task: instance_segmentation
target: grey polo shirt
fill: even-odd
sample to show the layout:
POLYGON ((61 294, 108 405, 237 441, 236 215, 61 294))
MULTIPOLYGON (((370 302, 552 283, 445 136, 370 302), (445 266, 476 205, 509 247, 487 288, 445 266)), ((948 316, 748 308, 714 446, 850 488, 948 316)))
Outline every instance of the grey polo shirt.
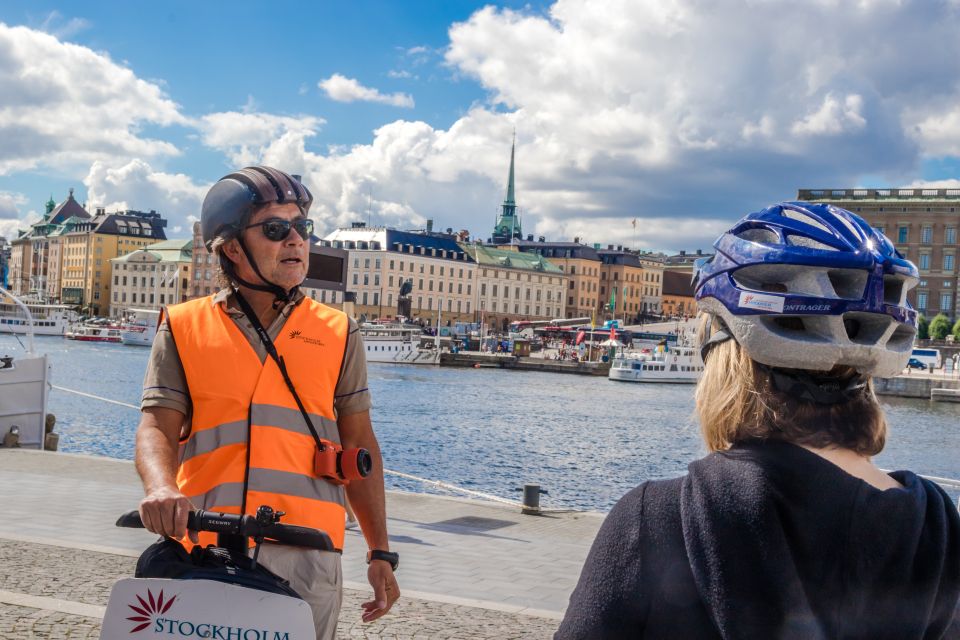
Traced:
MULTIPOLYGON (((179 411, 188 417, 183 434, 189 433, 189 418, 191 414, 191 404, 182 363, 166 319, 164 319, 154 340, 144 379, 141 410, 150 407, 163 407, 179 411)), ((365 353, 358 325, 354 320, 350 319, 345 353, 340 378, 335 391, 334 407, 337 417, 369 410, 372 406, 371 397, 367 384, 365 353)), ((223 289, 211 298, 211 304, 222 304, 227 314, 236 324, 257 354, 262 363, 268 355, 252 324, 230 295, 230 289, 223 289)), ((304 297, 301 292, 297 298, 287 304, 267 330, 272 340, 276 340, 294 307, 302 302, 304 297)))

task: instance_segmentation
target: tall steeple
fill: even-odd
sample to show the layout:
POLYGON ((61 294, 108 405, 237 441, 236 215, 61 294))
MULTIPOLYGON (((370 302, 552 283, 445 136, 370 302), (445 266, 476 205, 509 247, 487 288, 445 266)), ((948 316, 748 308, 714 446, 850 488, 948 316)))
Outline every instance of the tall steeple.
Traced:
POLYGON ((506 197, 501 206, 501 212, 493 233, 493 244, 503 244, 510 243, 513 238, 522 238, 521 224, 516 210, 515 191, 515 141, 516 137, 514 132, 512 145, 506 197))

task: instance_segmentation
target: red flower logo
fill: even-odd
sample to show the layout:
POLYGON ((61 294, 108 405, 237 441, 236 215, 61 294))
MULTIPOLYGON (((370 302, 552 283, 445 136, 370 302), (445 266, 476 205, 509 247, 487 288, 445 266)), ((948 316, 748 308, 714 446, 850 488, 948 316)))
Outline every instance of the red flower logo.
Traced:
POLYGON ((175 595, 165 602, 162 589, 156 599, 151 592, 148 588, 148 598, 146 601, 141 595, 135 595, 141 606, 131 604, 127 606, 139 615, 128 617, 127 620, 138 623, 129 633, 132 633, 140 631, 148 627, 155 616, 167 612, 175 601, 176 597, 175 595))

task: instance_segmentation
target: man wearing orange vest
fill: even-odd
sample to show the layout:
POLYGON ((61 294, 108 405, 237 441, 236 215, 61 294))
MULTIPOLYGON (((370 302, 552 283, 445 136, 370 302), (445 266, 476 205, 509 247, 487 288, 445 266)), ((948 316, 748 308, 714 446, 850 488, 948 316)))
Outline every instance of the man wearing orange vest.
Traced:
MULTIPOLYGON (((303 295, 299 288, 307 273, 312 222, 306 217, 313 198, 297 177, 260 165, 228 174, 212 187, 203 202, 200 223, 204 244, 217 258, 227 286, 218 293, 167 308, 160 324, 147 369, 136 444, 136 464, 146 491, 139 508, 146 529, 179 540, 187 547, 215 542, 186 529, 187 513, 193 509, 252 514, 263 504, 285 513, 283 523, 326 530, 338 550, 342 550, 345 533, 344 486, 318 469, 317 452, 326 442, 369 451, 373 464, 368 476, 345 486, 368 547, 368 576, 375 598, 363 604, 363 620, 369 622, 387 613, 400 594, 394 573, 399 557, 388 548, 381 455, 369 416, 370 401, 362 342, 354 320, 303 295)), ((342 596, 341 554, 264 544, 259 556, 260 563, 282 577, 312 606, 318 638, 334 638, 342 596)))

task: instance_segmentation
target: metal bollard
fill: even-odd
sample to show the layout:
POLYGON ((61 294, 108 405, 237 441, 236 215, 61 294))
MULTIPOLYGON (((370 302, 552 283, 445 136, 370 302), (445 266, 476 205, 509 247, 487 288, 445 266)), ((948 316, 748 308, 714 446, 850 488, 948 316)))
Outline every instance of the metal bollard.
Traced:
POLYGON ((541 489, 539 484, 524 484, 523 489, 522 514, 531 515, 540 515, 540 499, 541 489))

